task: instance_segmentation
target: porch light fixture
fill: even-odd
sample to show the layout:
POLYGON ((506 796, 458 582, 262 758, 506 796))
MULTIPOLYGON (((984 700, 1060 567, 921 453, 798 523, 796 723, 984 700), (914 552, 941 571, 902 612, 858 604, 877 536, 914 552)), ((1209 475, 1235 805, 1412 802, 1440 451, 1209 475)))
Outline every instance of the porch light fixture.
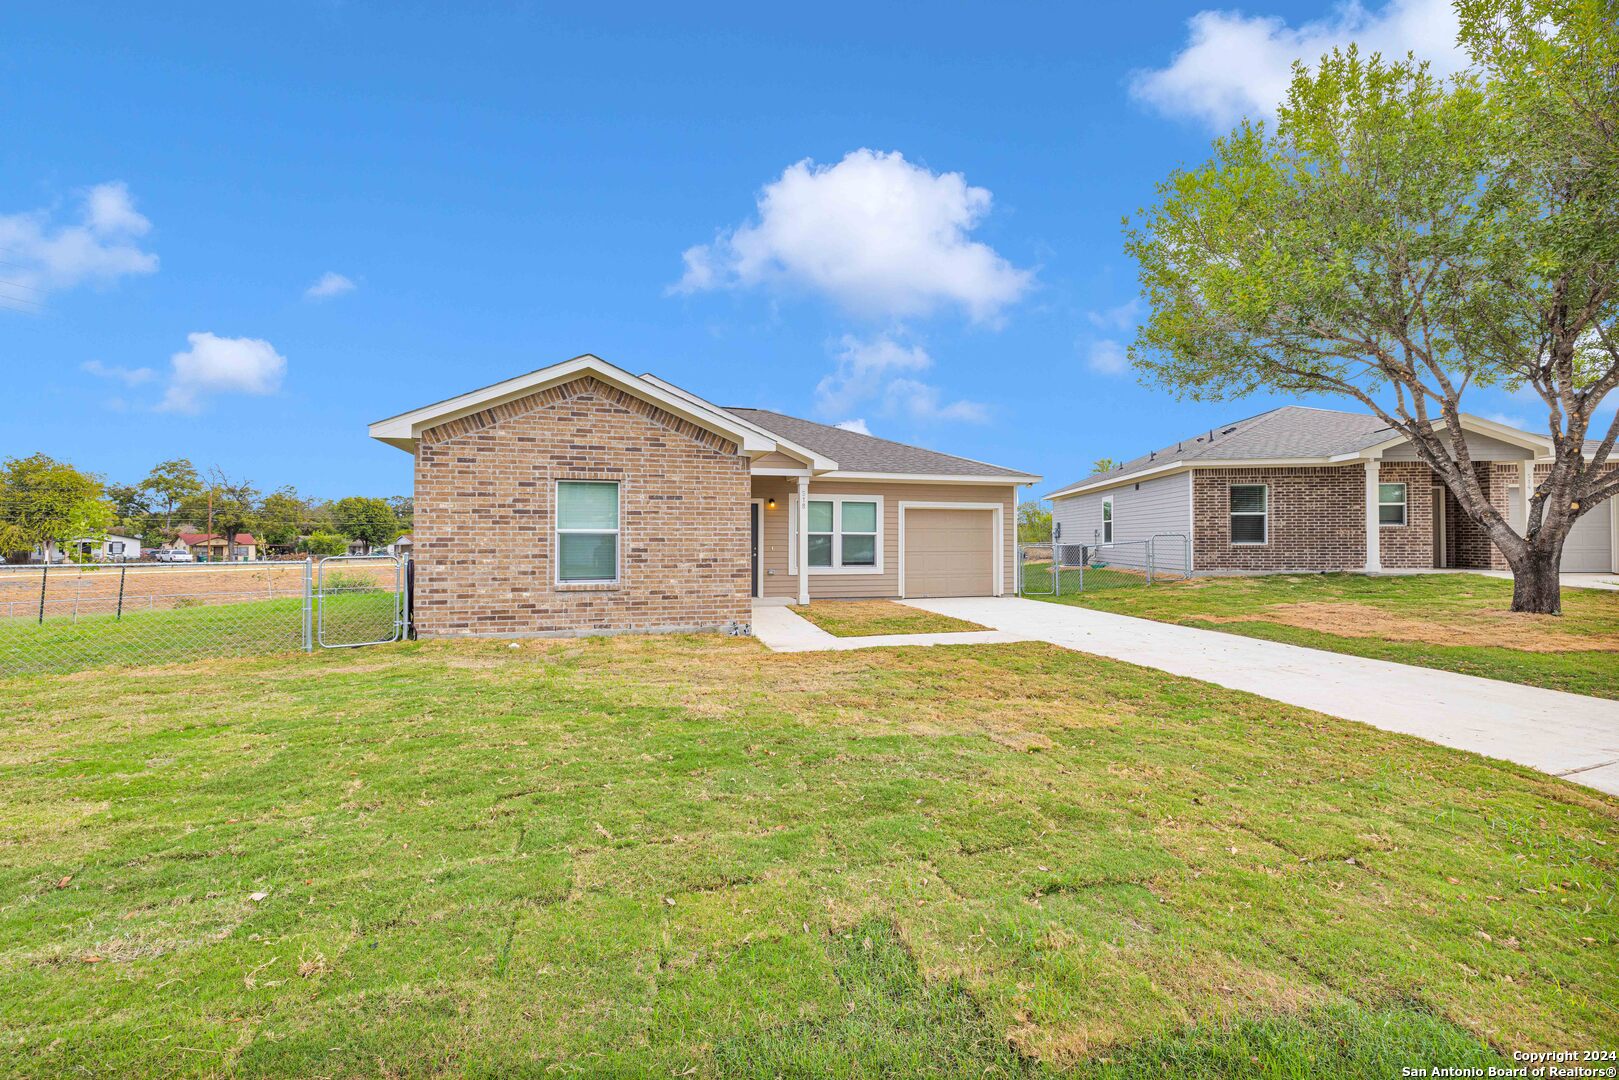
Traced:
POLYGON ((766 505, 768 509, 774 510, 776 507, 776 500, 772 497, 767 500, 766 505))

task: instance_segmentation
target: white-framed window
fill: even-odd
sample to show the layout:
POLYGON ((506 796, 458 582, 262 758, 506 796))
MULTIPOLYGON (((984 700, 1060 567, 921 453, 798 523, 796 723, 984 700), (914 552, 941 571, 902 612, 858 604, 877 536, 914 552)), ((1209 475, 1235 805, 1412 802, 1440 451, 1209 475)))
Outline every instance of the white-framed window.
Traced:
POLYGON ((1101 510, 1101 542, 1108 543, 1113 543, 1114 529, 1113 515, 1114 509, 1114 501, 1112 495, 1102 499, 1101 510))
POLYGON ((123 541, 109 541, 107 544, 107 550, 109 555, 123 555, 125 546, 123 541))
MULTIPOLYGON (((849 494, 845 495, 812 495, 808 501, 806 529, 809 571, 818 574, 881 573, 883 560, 883 497, 849 494)), ((797 514, 789 511, 789 572, 797 573, 797 514)))
POLYGON ((1268 487, 1264 484, 1234 484, 1229 487, 1230 528, 1231 544, 1236 545, 1262 545, 1268 542, 1268 487))
POLYGON ((556 580, 560 584, 609 584, 617 582, 619 574, 619 483, 615 481, 588 481, 558 480, 556 486, 556 512, 555 545, 556 580))
POLYGON ((1404 526, 1408 523, 1407 488, 1406 483, 1379 483, 1378 488, 1378 512, 1380 525, 1389 526, 1404 526))

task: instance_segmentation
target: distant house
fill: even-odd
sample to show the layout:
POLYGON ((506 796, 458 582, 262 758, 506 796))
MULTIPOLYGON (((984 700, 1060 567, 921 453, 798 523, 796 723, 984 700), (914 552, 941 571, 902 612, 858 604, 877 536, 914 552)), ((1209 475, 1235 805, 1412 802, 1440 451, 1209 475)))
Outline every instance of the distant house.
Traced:
POLYGON ((28 554, 28 563, 45 563, 54 564, 66 562, 66 555, 54 541, 49 541, 41 545, 36 545, 28 554))
POLYGON ((410 556, 413 549, 413 542, 411 536, 407 534, 400 537, 378 551, 382 554, 396 556, 410 556))
MULTIPOLYGON (((1506 559, 1407 440, 1374 415, 1286 405, 1184 439, 1049 493, 1062 544, 1113 545, 1109 562, 1127 566, 1154 536, 1156 566, 1202 574, 1447 568, 1506 569, 1506 559)), ((1549 473, 1554 449, 1548 437, 1463 413, 1460 422, 1479 485, 1502 516, 1518 530, 1527 528, 1528 498, 1549 473)), ((1578 518, 1562 551, 1564 572, 1619 571, 1619 499, 1578 518)))
POLYGON ((198 560, 217 561, 252 561, 256 559, 258 543, 251 533, 238 532, 228 541, 224 535, 183 530, 168 547, 189 552, 198 560))
POLYGON ((106 562, 132 561, 138 559, 141 553, 141 544, 138 537, 110 533, 100 538, 82 538, 71 541, 68 547, 81 559, 106 562))

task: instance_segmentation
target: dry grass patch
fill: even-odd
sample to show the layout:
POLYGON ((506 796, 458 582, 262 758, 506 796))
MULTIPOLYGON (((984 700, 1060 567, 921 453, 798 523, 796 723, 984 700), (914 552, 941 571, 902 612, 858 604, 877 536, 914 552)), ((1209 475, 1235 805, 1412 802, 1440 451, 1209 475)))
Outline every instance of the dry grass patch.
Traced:
POLYGON ((1574 588, 1562 590, 1563 615, 1545 616, 1510 612, 1512 582, 1468 573, 1377 577, 1353 574, 1291 575, 1232 578, 1206 578, 1062 596, 1057 601, 1130 615, 1214 629, 1310 647, 1609 698, 1619 698, 1619 592, 1574 588))
POLYGON ((1274 605, 1248 615, 1204 616, 1204 621, 1217 624, 1241 622, 1268 622, 1340 635, 1451 646, 1487 646, 1533 652, 1619 651, 1619 634, 1566 633, 1560 616, 1510 612, 1458 612, 1441 619, 1399 614, 1363 603, 1315 601, 1274 605))

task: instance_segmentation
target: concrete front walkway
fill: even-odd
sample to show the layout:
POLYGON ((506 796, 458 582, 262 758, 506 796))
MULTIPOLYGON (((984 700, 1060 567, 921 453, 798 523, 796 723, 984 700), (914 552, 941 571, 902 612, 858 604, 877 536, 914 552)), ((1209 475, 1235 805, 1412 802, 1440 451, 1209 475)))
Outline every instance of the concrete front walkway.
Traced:
POLYGON ((966 632, 838 637, 828 633, 783 605, 754 604, 752 634, 769 648, 778 652, 843 651, 876 647, 923 646, 953 644, 993 644, 1024 640, 1016 635, 994 630, 966 632))
POLYGON ((915 607, 988 626, 1017 638, 1039 640, 1241 690, 1316 711, 1525 765, 1619 796, 1619 702, 1419 667, 1375 660, 1052 603, 1007 597, 902 601, 915 607))

